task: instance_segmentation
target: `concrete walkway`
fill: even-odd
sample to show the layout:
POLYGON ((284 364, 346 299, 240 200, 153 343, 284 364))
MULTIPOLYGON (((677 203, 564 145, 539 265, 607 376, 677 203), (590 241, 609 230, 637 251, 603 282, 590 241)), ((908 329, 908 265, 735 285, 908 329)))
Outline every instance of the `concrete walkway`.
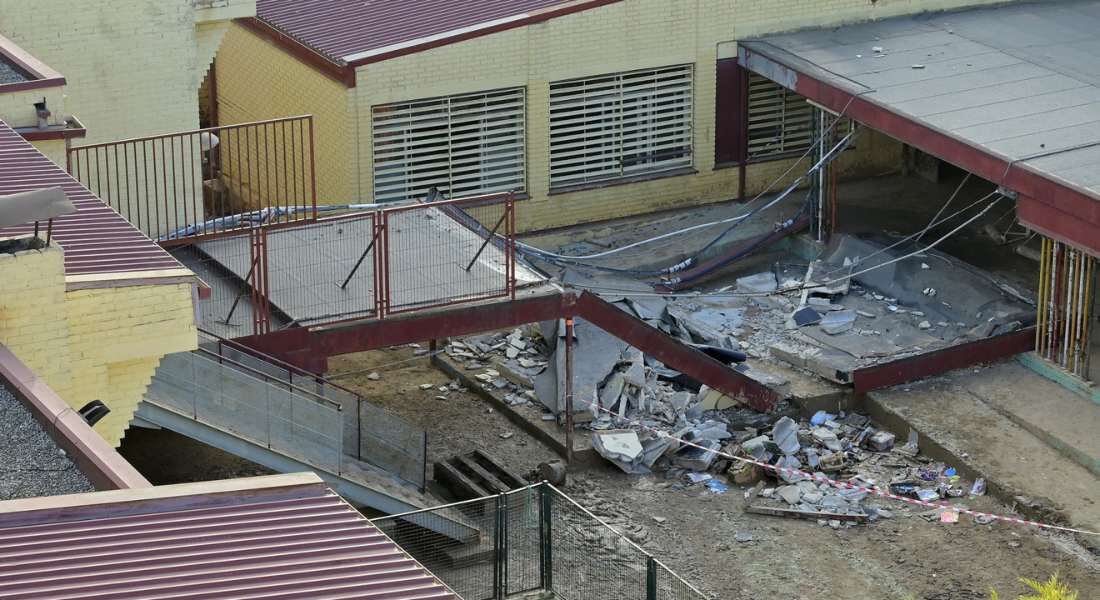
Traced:
MULTIPOLYGON (((1028 515, 1100 532, 1100 474, 1094 470, 1100 457, 1100 407, 1038 375, 1013 359, 986 367, 956 371, 940 377, 867 394, 868 407, 874 417, 904 436, 910 426, 919 433, 923 451, 957 466, 964 475, 986 477, 991 492, 1028 515)), ((1092 548, 1100 548, 1100 537, 1080 537, 1081 541, 1092 548)))

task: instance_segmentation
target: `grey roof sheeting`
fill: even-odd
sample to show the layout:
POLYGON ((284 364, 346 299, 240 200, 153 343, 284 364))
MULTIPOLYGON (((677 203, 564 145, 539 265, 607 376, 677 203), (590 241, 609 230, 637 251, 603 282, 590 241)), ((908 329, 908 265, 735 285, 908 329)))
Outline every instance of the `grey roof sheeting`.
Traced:
POLYGON ((1046 177, 1057 180, 1098 200, 1100 196, 1100 1, 1029 2, 953 12, 916 15, 836 28, 801 31, 742 42, 746 48, 802 70, 835 86, 858 92, 865 98, 1008 161, 1025 163, 1046 177))
POLYGON ((32 414, 11 392, 0 380, 0 441, 0 501, 6 500, 96 491, 95 487, 42 427, 32 414))

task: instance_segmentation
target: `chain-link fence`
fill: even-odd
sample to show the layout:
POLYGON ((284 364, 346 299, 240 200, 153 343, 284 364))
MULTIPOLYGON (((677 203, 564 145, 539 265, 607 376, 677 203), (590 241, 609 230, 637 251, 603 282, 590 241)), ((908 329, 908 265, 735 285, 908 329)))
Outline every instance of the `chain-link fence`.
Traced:
POLYGON ((527 592, 544 591, 564 600, 703 600, 707 597, 642 549, 551 485, 542 483, 508 493, 410 513, 373 519, 373 523, 466 600, 496 600, 527 592))

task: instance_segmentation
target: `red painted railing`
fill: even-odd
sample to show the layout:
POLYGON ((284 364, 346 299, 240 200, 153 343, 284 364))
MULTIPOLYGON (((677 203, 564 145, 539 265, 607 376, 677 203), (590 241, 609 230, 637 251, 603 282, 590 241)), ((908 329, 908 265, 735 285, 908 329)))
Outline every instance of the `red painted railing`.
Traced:
POLYGON ((67 153, 68 172, 149 236, 166 245, 186 244, 198 238, 249 228, 257 222, 271 224, 316 219, 317 207, 312 115, 291 117, 73 147, 67 153))
POLYGON ((288 325, 313 326, 365 319, 377 319, 457 304, 515 297, 517 282, 515 238, 515 198, 506 193, 352 213, 279 227, 259 226, 215 240, 198 239, 194 248, 179 248, 178 253, 188 253, 197 272, 216 274, 210 282, 228 281, 215 273, 227 274, 242 285, 214 285, 209 299, 200 307, 205 325, 231 338, 244 334, 260 335, 288 325), (251 332, 244 328, 250 314, 252 322, 251 332))

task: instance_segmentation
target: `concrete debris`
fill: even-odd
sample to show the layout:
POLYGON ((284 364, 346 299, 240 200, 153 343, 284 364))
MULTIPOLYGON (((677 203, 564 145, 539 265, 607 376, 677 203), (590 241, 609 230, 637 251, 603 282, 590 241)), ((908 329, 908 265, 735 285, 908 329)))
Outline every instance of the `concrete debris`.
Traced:
POLYGON ((826 333, 832 335, 840 334, 851 330, 856 320, 856 312, 849 310, 840 310, 828 313, 821 319, 820 328, 826 333))
POLYGON ((603 431, 592 434, 593 448, 602 456, 625 472, 633 474, 643 474, 650 471, 639 462, 643 455, 643 448, 637 433, 633 431, 603 431))
POLYGON ((368 380, 376 381, 381 379, 381 375, 376 372, 372 372, 366 376, 368 380))
POLYGON ((775 275, 772 271, 768 271, 736 279, 737 292, 746 293, 769 293, 778 290, 778 283, 775 275))
POLYGON ((743 463, 761 471, 760 476, 754 477, 751 469, 734 463, 724 471, 732 483, 754 487, 745 494, 750 506, 745 511, 760 514, 821 519, 826 522, 833 520, 843 523, 862 523, 891 518, 894 514, 872 503, 878 499, 857 488, 888 487, 895 494, 930 500, 950 500, 964 496, 967 488, 960 480, 955 470, 918 454, 916 434, 911 434, 909 444, 895 448, 893 434, 879 429, 864 415, 841 412, 836 414, 820 411, 801 424, 788 417, 781 418, 774 423, 771 436, 756 436, 728 446, 726 452, 774 465, 777 469, 766 469, 743 463), (840 481, 853 487, 834 486, 826 482, 826 478, 840 481), (794 443, 788 443, 793 434, 799 448, 790 454, 783 451, 795 448, 794 443), (795 468, 814 477, 784 471, 795 468), (767 477, 777 482, 775 489, 767 486, 767 477))

